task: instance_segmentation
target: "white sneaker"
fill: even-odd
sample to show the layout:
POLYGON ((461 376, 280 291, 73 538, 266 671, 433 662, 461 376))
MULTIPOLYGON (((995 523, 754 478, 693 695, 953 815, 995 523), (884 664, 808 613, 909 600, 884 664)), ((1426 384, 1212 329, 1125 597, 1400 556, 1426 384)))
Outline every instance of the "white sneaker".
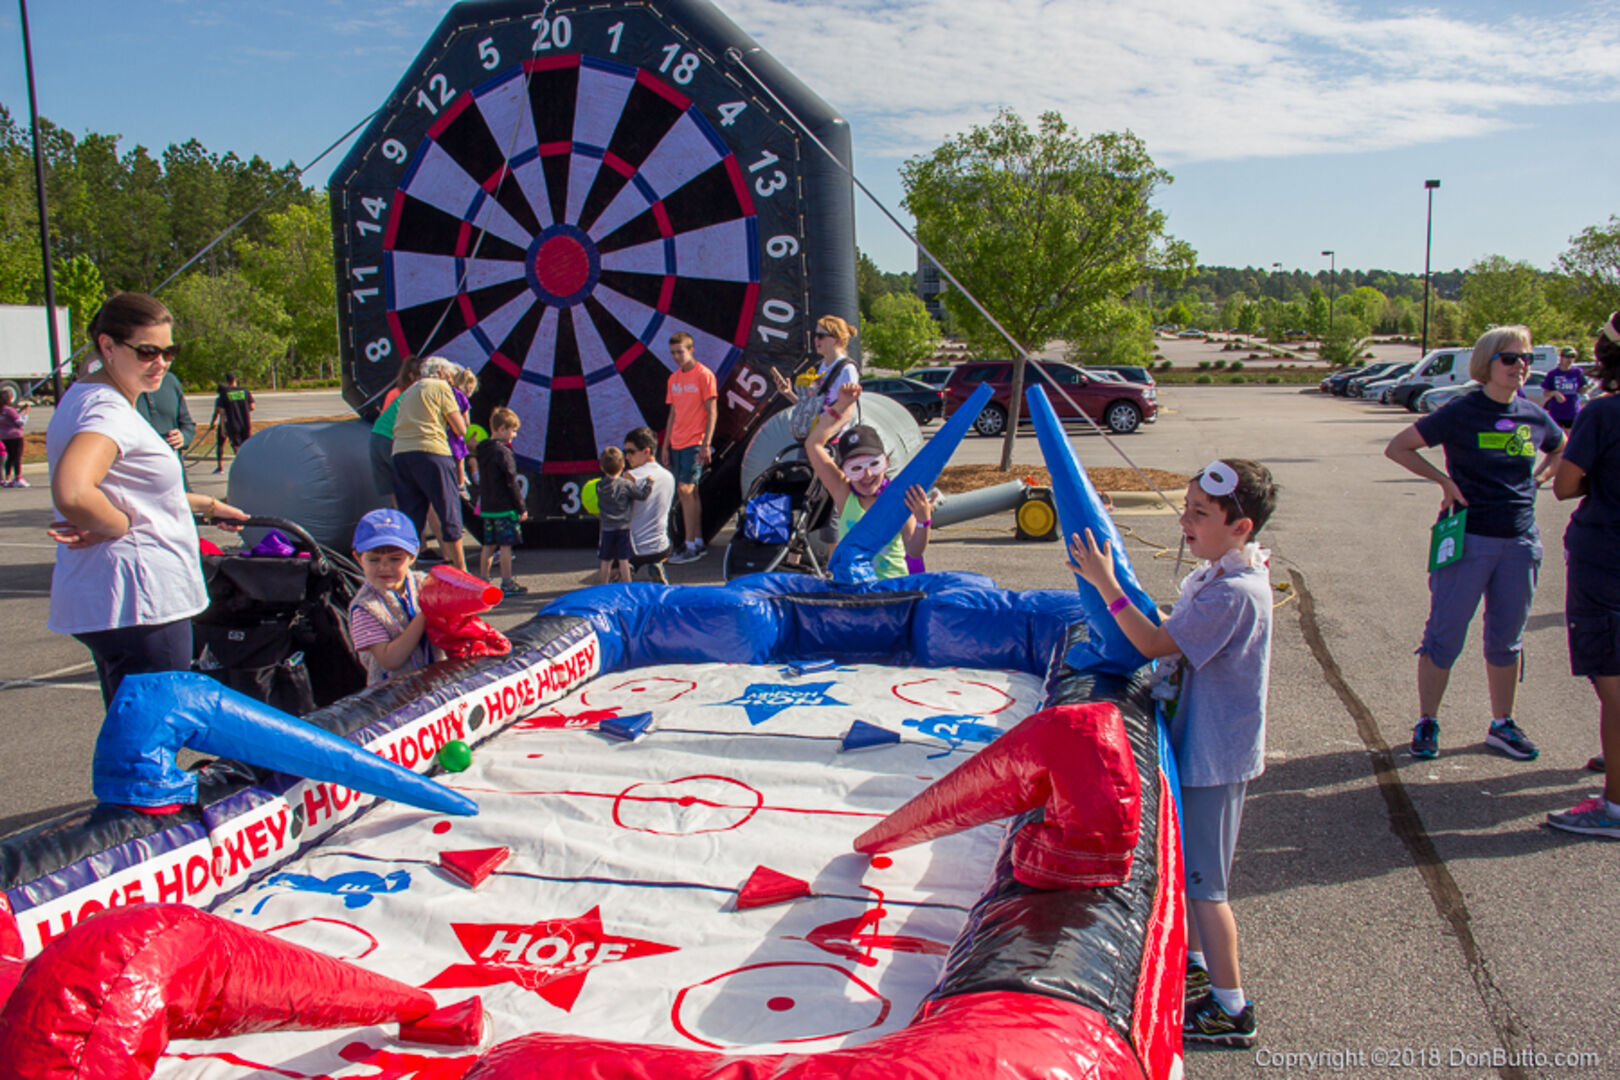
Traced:
POLYGON ((689 542, 667 559, 670 564, 678 565, 692 562, 701 557, 700 542, 689 542))
POLYGON ((19 476, 11 484, 12 487, 27 488, 31 486, 26 479, 19 476))

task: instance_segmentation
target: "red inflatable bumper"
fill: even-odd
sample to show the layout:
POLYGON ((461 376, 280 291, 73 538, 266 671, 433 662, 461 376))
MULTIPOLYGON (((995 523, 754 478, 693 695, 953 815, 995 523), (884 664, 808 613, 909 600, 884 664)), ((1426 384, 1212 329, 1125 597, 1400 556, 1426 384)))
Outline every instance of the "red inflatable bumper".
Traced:
POLYGON ((949 1080, 966 1076, 1004 1080, 1105 1080, 1140 1080, 1144 1075, 1134 1053, 1099 1014, 1063 1000, 1022 993, 982 993, 951 998, 926 1007, 910 1026, 857 1048, 802 1055, 741 1056, 668 1047, 616 1043, 537 1033, 512 1040, 493 1048, 466 1074, 464 1080, 697 1080, 949 1080))
POLYGON ((0 1013, 0 1058, 18 1080, 145 1080, 172 1039, 217 1037, 264 1031, 345 1028, 419 1019, 437 1008, 432 996, 421 990, 184 905, 143 904, 93 915, 48 945, 26 968, 0 1013))
POLYGON ((1016 836, 1011 856, 1017 880, 1034 888, 1061 889, 1118 885, 1128 878, 1140 830, 1141 785, 1121 714, 1112 703, 1055 706, 1034 714, 855 839, 854 849, 869 854, 896 850, 1044 806, 1044 820, 1027 824, 1016 836))

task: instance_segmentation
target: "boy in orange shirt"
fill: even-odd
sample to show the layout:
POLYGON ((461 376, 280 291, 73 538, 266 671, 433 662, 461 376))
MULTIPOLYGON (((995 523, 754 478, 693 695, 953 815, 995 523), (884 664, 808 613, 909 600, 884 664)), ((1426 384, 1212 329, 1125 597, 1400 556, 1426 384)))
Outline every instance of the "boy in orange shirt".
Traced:
POLYGON ((679 368, 669 376, 666 399, 669 409, 665 437, 660 456, 662 464, 674 473, 684 526, 685 545, 668 560, 672 564, 696 561, 704 552, 701 523, 701 508, 697 488, 703 468, 711 462, 711 446, 717 413, 717 383, 712 371, 695 360, 693 337, 685 331, 673 333, 669 340, 671 354, 679 368))

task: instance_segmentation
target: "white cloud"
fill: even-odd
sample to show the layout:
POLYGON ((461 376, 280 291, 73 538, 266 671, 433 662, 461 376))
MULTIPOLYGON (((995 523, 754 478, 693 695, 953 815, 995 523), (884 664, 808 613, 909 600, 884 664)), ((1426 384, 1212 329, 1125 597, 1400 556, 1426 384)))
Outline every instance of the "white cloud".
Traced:
POLYGON ((1161 161, 1173 162, 1389 149, 1505 130, 1518 108, 1620 100, 1620 3, 1595 0, 1576 10, 1484 20, 1466 2, 1367 16, 1338 0, 858 0, 726 0, 727 14, 852 121, 867 155, 904 156, 926 151, 1006 104, 1028 118, 1054 108, 1080 130, 1133 129, 1161 161))

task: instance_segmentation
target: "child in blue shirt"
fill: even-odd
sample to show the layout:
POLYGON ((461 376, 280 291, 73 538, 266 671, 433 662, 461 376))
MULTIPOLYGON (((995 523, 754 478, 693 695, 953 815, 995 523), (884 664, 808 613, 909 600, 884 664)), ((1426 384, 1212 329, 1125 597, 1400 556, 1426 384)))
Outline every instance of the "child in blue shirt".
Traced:
POLYGON ((1129 603, 1115 576, 1110 542, 1099 548, 1091 531, 1070 538, 1071 567, 1097 589, 1125 636, 1148 659, 1179 656, 1181 688, 1169 730, 1181 781, 1181 812, 1188 912, 1187 935, 1189 949, 1184 1039, 1243 1048, 1254 1044, 1258 1034, 1255 1006, 1242 991, 1236 925, 1226 892, 1248 781, 1262 774, 1272 625, 1272 604, 1267 553, 1253 539, 1274 512, 1278 490, 1265 466, 1243 459, 1225 459, 1208 465, 1189 484, 1181 523, 1189 551, 1202 562, 1186 579, 1169 619, 1159 626, 1129 603))

